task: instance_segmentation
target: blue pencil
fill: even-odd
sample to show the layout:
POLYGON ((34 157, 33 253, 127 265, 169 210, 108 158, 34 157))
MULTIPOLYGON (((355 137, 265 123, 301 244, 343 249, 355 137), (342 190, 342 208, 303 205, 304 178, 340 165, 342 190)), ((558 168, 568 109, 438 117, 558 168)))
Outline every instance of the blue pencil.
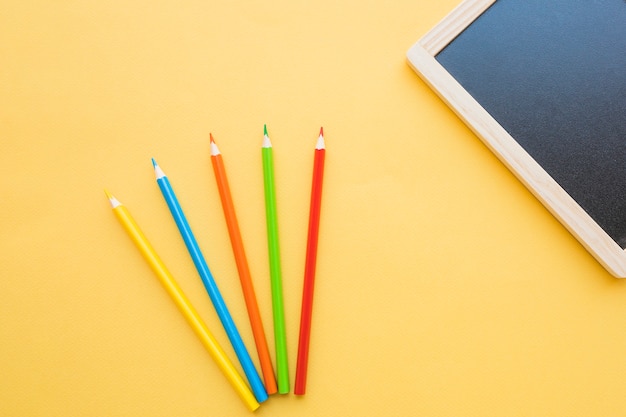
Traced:
POLYGON ((174 219, 205 287, 242 367, 254 394, 259 403, 267 400, 268 396, 260 377, 244 344, 217 286, 196 240, 170 183, 167 177, 158 165, 152 158, 158 185, 174 219))

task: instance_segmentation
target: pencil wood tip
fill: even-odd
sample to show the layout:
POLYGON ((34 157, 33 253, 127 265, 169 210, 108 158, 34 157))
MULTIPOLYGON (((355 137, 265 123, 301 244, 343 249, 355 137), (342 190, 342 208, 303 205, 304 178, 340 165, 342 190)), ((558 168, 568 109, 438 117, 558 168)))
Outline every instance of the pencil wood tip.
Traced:
POLYGON ((262 147, 263 148, 271 148, 272 146, 269 136, 266 134, 264 134, 263 142, 262 147))
POLYGON ((157 163, 153 157, 152 160, 152 161, 155 173, 157 180, 158 180, 165 177, 166 176, 165 174, 161 168, 157 163))
POLYGON ((109 191, 105 189, 104 191, 110 203, 112 208, 115 208, 121 205, 121 204, 109 191))
POLYGON ((219 148, 217 146, 211 134, 210 137, 210 155, 212 156, 216 156, 220 154, 219 148))
POLYGON ((267 132, 267 128, 265 124, 264 126, 264 136, 263 141, 262 148, 271 148, 272 146, 269 136, 267 132))
POLYGON ((325 144, 323 132, 323 127, 320 131, 316 145, 316 150, 321 150, 325 149, 325 144))

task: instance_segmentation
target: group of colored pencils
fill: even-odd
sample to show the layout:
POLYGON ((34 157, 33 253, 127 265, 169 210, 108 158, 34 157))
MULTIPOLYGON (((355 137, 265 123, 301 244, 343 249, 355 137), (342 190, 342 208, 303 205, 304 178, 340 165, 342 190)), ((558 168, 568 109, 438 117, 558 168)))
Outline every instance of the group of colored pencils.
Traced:
MULTIPOLYGON (((290 390, 284 305, 283 297, 274 172, 273 151, 266 127, 264 127, 262 154, 268 247, 276 361, 276 377, 274 370, 249 268, 221 153, 211 134, 210 139, 210 155, 227 226, 260 365, 263 381, 256 369, 187 220, 169 179, 154 159, 152 161, 157 183, 195 266, 244 372, 247 382, 241 376, 188 299, 125 206, 110 193, 105 191, 114 213, 192 328, 226 377, 249 409, 253 411, 273 393, 287 394, 290 390)), ((296 373, 294 394, 305 395, 307 371, 313 295, 320 214, 325 152, 323 129, 320 130, 315 150, 305 266, 296 373)))

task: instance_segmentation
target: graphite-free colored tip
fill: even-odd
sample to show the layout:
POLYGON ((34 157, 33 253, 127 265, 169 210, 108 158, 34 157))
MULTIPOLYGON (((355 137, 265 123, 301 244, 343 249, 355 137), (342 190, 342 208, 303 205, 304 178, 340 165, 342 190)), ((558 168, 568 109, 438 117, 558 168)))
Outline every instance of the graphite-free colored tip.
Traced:
POLYGON ((104 191, 107 197, 112 208, 114 209, 121 205, 121 204, 109 191, 105 189, 104 191))
POLYGON ((266 124, 264 124, 264 135, 268 135, 267 130, 266 124))
POLYGON ((215 143, 214 139, 212 135, 212 133, 210 133, 210 141, 211 143, 215 143))
POLYGON ((157 164, 154 158, 151 158, 151 160, 154 168, 155 167, 156 169, 157 164))
POLYGON ((323 133, 323 127, 321 127, 319 135, 321 136, 325 135, 323 133))

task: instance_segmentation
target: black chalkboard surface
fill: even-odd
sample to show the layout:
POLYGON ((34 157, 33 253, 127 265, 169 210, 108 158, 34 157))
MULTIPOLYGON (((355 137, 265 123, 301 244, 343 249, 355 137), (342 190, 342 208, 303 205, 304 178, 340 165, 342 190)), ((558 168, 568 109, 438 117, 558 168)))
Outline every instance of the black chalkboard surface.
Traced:
POLYGON ((426 81, 590 251, 613 275, 626 277, 626 121, 626 0, 466 0, 408 52, 409 62, 426 81))

